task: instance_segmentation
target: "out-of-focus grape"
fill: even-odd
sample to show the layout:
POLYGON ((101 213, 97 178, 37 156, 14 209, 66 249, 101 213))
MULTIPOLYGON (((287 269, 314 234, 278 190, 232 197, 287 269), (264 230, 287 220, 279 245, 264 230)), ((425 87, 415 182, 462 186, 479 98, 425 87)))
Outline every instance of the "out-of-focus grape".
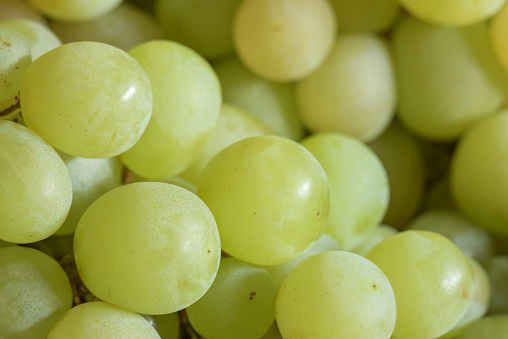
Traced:
POLYGON ((391 226, 385 225, 380 225, 373 230, 360 244, 351 250, 351 252, 364 256, 375 246, 379 243, 388 238, 398 233, 399 231, 391 226))
POLYGON ((383 32, 389 30, 400 12, 398 0, 329 0, 334 8, 337 19, 339 32, 383 32))
POLYGON ((508 339, 508 317, 507 313, 502 315, 495 315, 486 317, 480 320, 472 325, 463 332, 457 339, 494 339, 492 338, 501 339, 508 339))
POLYGON ((4 20, 21 19, 27 19, 35 21, 39 23, 47 26, 47 22, 40 14, 35 11, 33 7, 29 5, 26 1, 22 0, 0 0, 0 21, 4 20))
POLYGON ((451 190, 449 182, 449 175, 445 175, 430 185, 427 191, 423 205, 423 210, 446 209, 456 209, 456 206, 451 194, 451 190))
POLYGON ((52 19, 56 20, 74 22, 87 21, 99 18, 116 8, 123 0, 28 0, 28 3, 34 7, 34 8, 52 19))
POLYGON ((488 312, 490 314, 508 314, 508 287, 507 283, 508 279, 508 255, 499 255, 491 258, 491 259, 486 265, 486 269, 491 285, 491 297, 488 312))

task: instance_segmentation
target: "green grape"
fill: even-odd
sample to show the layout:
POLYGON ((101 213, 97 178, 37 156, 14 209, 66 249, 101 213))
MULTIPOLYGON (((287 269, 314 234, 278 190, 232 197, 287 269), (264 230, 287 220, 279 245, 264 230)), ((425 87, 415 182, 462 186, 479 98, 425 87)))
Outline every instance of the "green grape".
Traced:
POLYGON ((23 75, 31 63, 31 53, 29 44, 24 37, 20 33, 13 29, 0 25, 0 79, 3 79, 0 83, 0 119, 5 115, 9 114, 11 109, 12 111, 19 100, 19 92, 23 75))
POLYGON ((41 240, 55 233, 64 221, 71 205, 72 197, 72 186, 68 170, 63 162, 53 148, 48 145, 36 134, 27 128, 14 122, 0 120, 0 206, 4 212, 0 213, 0 240, 16 243, 27 243, 41 240))
POLYGON ((4 240, 0 240, 0 248, 13 246, 17 246, 19 244, 3 241, 4 240))
POLYGON ((406 225, 405 229, 433 231, 441 234, 447 237, 467 255, 483 263, 487 262, 493 254, 493 241, 491 235, 484 229, 473 223, 462 215, 460 212, 453 210, 439 209, 441 210, 431 210, 423 212, 406 225))
POLYGON ((120 339, 159 339, 161 338, 149 322, 140 315, 117 306, 105 302, 97 301, 78 305, 65 313, 53 327, 48 335, 47 339, 93 339, 97 338, 120 339))
POLYGON ((451 241, 438 233, 425 231, 411 231, 401 232, 388 238, 377 245, 367 253, 366 257, 379 267, 386 275, 393 289, 397 303, 397 322, 393 333, 395 337, 402 338, 422 339, 435 338, 446 333, 456 325, 466 311, 472 299, 474 284, 474 276, 467 258, 451 241))
POLYGON ((508 235, 508 210, 505 205, 508 200, 508 159, 506 155, 508 144, 508 135, 505 131, 508 127, 508 111, 504 111, 486 119, 471 128, 463 137, 453 155, 450 175, 452 196, 459 209, 474 223, 491 231, 503 235, 508 235))
POLYGON ((154 92, 154 103, 152 117, 144 134, 136 145, 120 156, 124 164, 135 173, 145 178, 156 179, 178 175, 190 165, 202 152, 216 124, 220 110, 221 100, 220 84, 211 66, 200 56, 192 50, 175 42, 159 40, 141 44, 128 52, 143 66, 148 75, 154 92))
POLYGON ((455 28, 436 26, 424 23, 412 18, 406 17, 397 26, 393 34, 395 64, 399 94, 399 110, 398 115, 403 125, 416 134, 424 138, 443 142, 455 140, 470 126, 480 119, 495 112, 503 103, 505 94, 505 76, 494 55, 488 39, 488 32, 484 23, 462 28, 455 28))
POLYGON ((45 254, 34 249, 18 246, 12 247, 0 248, 0 315, 0 327, 1 331, 0 337, 7 339, 45 339, 54 323, 67 311, 72 308, 73 295, 69 281, 65 273, 56 261, 45 254))
POLYGON ((214 216, 221 236, 222 247, 225 252, 241 260, 258 265, 275 265, 289 261, 299 256, 313 244, 323 233, 327 223, 330 207, 328 181, 325 173, 316 159, 304 148, 292 140, 276 136, 256 136, 239 141, 217 153, 204 169, 198 189, 198 196, 207 204, 214 216))
POLYGON ((243 109, 252 114, 268 125, 277 134, 297 141, 303 137, 305 132, 297 113, 294 98, 294 88, 293 84, 277 83, 266 80, 259 77, 251 72, 244 66, 240 60, 235 57, 217 63, 213 66, 220 80, 224 101, 235 105, 243 109))
POLYGON ((33 61, 43 54, 47 53, 49 51, 62 45, 62 43, 58 37, 45 25, 41 24, 41 23, 26 19, 15 19, 17 20, 0 21, 0 25, 9 27, 19 32, 24 36, 30 47, 32 58, 33 61))
POLYGON ((315 72, 296 84, 296 102, 303 122, 312 132, 336 132, 346 134, 367 142, 376 138, 387 128, 394 115, 396 99, 395 84, 392 63, 389 51, 383 40, 373 35, 357 33, 358 34, 344 34, 339 37, 327 58, 315 72))
POLYGON ((332 48, 334 42, 337 25, 333 9, 328 0, 243 0, 236 11, 233 24, 233 40, 236 51, 243 63, 253 72, 263 78, 274 81, 286 82, 302 79, 318 68, 332 48))
POLYGON ((23 0, 0 0, 0 21, 4 20, 21 19, 27 19, 35 21, 39 23, 47 26, 47 23, 44 17, 41 16, 33 7, 28 4, 23 0))
POLYGON ((301 144, 313 154, 323 167, 330 182, 330 194, 331 208, 328 226, 326 232, 335 238, 343 250, 349 250, 360 244, 381 222, 388 206, 389 196, 389 186, 385 170, 376 155, 362 142, 348 136, 335 133, 317 133, 302 140, 301 144))
POLYGON ((75 233, 74 246, 74 253, 80 277, 88 289, 100 299, 136 312, 147 314, 165 314, 178 311, 193 303, 207 291, 216 275, 219 265, 221 249, 217 227, 212 215, 204 203, 192 193, 182 188, 169 184, 144 182, 121 186, 110 191, 103 195, 90 206, 81 218, 75 233))
POLYGON ((375 32, 377 33, 386 31, 390 28, 400 12, 398 0, 329 0, 334 8, 338 24, 339 32, 375 32))
POLYGON ((507 313, 502 315, 492 315, 484 318, 475 323, 465 330, 457 339, 490 339, 494 338, 499 339, 508 339, 508 317, 507 313))
POLYGON ((494 16, 489 26, 490 40, 491 44, 498 59, 505 70, 508 71, 508 45, 506 37, 506 32, 508 29, 508 5, 506 5, 494 16))
POLYGON ((421 148, 416 138, 401 127, 399 123, 393 122, 388 128, 380 137, 369 143, 369 147, 374 151, 381 161, 386 171, 390 187, 390 201, 383 222, 397 228, 402 228, 419 209, 424 196, 425 182, 425 163, 421 148))
POLYGON ((491 285, 491 297, 488 312, 490 314, 508 314, 508 288, 507 284, 508 278, 508 255, 498 255, 491 258, 491 259, 486 265, 486 269, 491 285))
POLYGON ((197 186, 199 182, 202 173, 206 165, 214 155, 221 150, 237 141, 244 139, 248 137, 273 134, 271 129, 252 115, 230 104, 223 104, 221 108, 217 124, 210 139, 206 145, 204 150, 197 160, 188 167, 180 176, 197 186))
POLYGON ((37 10, 54 20, 76 22, 94 20, 108 13, 118 6, 123 0, 28 0, 29 3, 37 10))
POLYGON ((328 251, 336 251, 340 250, 340 247, 336 240, 327 234, 322 234, 320 238, 307 250, 298 257, 297 258, 285 263, 277 265, 267 266, 264 267, 271 275, 273 278, 276 286, 278 290, 287 276, 298 264, 307 258, 312 256, 316 254, 328 251))
POLYGON ((195 194, 197 193, 197 186, 192 183, 180 177, 169 177, 161 179, 155 180, 148 179, 138 176, 133 173, 128 171, 127 175, 124 179, 124 184, 139 182, 159 182, 172 184, 183 188, 195 194))
POLYGON ((399 231, 391 226, 385 225, 380 225, 375 228, 373 232, 368 235, 361 243, 351 250, 351 252, 364 256, 375 246, 379 243, 388 238, 398 233, 399 231))
POLYGON ((275 319, 275 303, 277 291, 272 278, 265 269, 248 264, 233 258, 224 258, 221 262, 215 281, 205 295, 195 303, 188 307, 186 311, 191 325, 200 335, 206 338, 223 339, 235 338, 250 339, 258 339, 271 327, 275 319))
POLYGON ((424 210, 443 209, 457 209, 452 197, 451 194, 449 182, 449 175, 447 174, 436 181, 428 188, 427 192, 423 206, 424 210))
POLYGON ((276 323, 275 321, 272 326, 270 328, 260 339, 282 339, 276 323))
POLYGON ((87 208, 99 197, 110 190, 121 185, 123 167, 117 158, 93 159, 74 157, 60 152, 59 154, 66 165, 69 172, 72 184, 73 195, 72 204, 67 217, 65 221, 54 235, 65 235, 74 233, 80 218, 87 208))
POLYGON ((161 26, 169 39, 183 44, 191 48, 207 59, 217 59, 228 55, 233 54, 232 24, 235 11, 241 0, 157 0, 155 4, 154 12, 161 26))
POLYGON ((337 251, 329 251, 312 256, 305 260, 293 269, 284 282, 277 296, 276 309, 276 319, 282 338, 345 338, 358 339, 381 338, 386 339, 390 338, 394 328, 397 313, 395 297, 390 283, 381 270, 368 260, 353 253, 337 251))
POLYGON ((27 126, 43 137, 50 145, 71 155, 88 158, 104 158, 114 156, 129 149, 141 136, 149 121, 152 108, 152 92, 149 79, 140 65, 132 58, 120 49, 105 44, 93 42, 78 42, 63 45, 43 55, 33 62, 25 73, 21 87, 21 106, 27 126))
POLYGON ((83 22, 72 22, 52 21, 49 26, 61 40, 65 43, 80 41, 94 41, 109 44, 127 51, 135 46, 148 41, 164 38, 164 34, 149 14, 138 7, 127 3, 122 3, 115 9, 109 13, 94 20, 83 22))
POLYGON ((437 25, 458 26, 465 26, 477 23, 485 20, 499 11, 505 2, 505 0, 399 0, 400 4, 413 15, 424 21, 437 25))
POLYGON ((162 339, 180 339, 180 319, 179 315, 176 311, 175 313, 171 313, 162 315, 142 315, 155 329, 161 338, 162 339))

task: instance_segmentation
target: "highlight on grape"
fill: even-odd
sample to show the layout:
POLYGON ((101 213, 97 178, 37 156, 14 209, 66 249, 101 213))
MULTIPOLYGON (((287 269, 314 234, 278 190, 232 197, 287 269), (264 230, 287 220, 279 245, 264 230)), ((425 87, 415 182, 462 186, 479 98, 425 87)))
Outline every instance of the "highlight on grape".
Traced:
POLYGON ((508 339, 508 1, 501 0, 0 0, 0 339, 476 339, 508 339))

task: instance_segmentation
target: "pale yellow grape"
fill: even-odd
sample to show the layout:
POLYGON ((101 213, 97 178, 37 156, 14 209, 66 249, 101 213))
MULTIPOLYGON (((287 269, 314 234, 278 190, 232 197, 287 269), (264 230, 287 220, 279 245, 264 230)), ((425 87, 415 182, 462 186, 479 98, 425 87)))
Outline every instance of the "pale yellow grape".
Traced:
POLYGON ((50 26, 55 33, 64 43, 68 43, 78 41, 94 41, 106 43, 125 50, 129 50, 137 45, 151 40, 162 39, 164 35, 159 27, 154 20, 149 14, 138 7, 128 3, 122 3, 115 9, 109 13, 97 19, 84 22, 73 22, 51 21, 50 26))
POLYGON ((71 205, 72 195, 72 186, 69 173, 64 163, 52 147, 46 144, 42 138, 26 127, 10 121, 0 121, 0 205, 2 209, 0 216, 0 240, 16 243, 29 243, 44 239, 55 233, 64 221, 71 205))
POLYGON ((391 226, 385 225, 380 225, 375 228, 373 232, 368 235, 360 244, 351 250, 351 252, 364 256, 376 245, 386 239, 398 233, 399 231, 391 226))
POLYGON ((32 58, 33 61, 43 54, 53 49, 62 45, 62 43, 58 37, 46 26, 38 22, 26 19, 18 19, 16 20, 0 21, 0 25, 9 27, 21 33, 25 38, 30 46, 32 58))
POLYGON ((220 233, 223 251, 241 260, 259 265, 276 265, 292 260, 300 255, 319 239, 327 224, 330 207, 328 181, 326 175, 318 161, 304 148, 292 140, 276 136, 256 136, 239 141, 217 153, 204 169, 198 189, 198 195, 207 205, 213 213, 220 233))
POLYGON ((373 140, 385 130, 391 121, 395 112, 396 96, 395 81, 390 53, 386 44, 382 39, 373 35, 357 33, 341 35, 336 42, 330 54, 319 68, 296 85, 295 99, 303 122, 311 132, 337 132, 349 135, 367 142, 373 140))
POLYGON ((482 118, 494 113, 503 103, 505 95, 505 74, 496 60, 489 42, 487 29, 485 23, 460 28, 444 27, 427 24, 406 16, 395 28, 393 36, 395 63, 399 93, 399 109, 398 116, 403 125, 420 137, 437 141, 451 141, 456 139, 470 126, 482 118))
POLYGON ((278 83, 263 79, 254 74, 245 67, 239 59, 234 57, 214 64, 214 68, 219 78, 222 89, 224 101, 235 105, 243 109, 252 114, 267 124, 278 135, 298 141, 306 134, 296 110, 296 106, 294 100, 294 84, 278 83))
POLYGON ((278 290, 289 273, 301 262, 307 258, 316 254, 328 251, 336 251, 340 250, 340 247, 336 240, 329 235, 324 233, 312 246, 298 257, 297 258, 279 265, 265 266, 264 268, 270 273, 274 280, 276 286, 278 290))
POLYGON ((215 281, 204 296, 186 309, 187 314, 190 323, 197 333, 206 338, 221 339, 237 338, 248 339, 259 339, 271 326, 275 320, 275 304, 277 292, 273 279, 265 269, 241 261, 234 258, 224 258, 221 262, 215 281))
POLYGON ((359 244, 379 225, 387 210, 389 199, 389 188, 387 176, 382 164, 373 151, 361 141, 348 136, 336 133, 317 133, 302 140, 301 144, 313 154, 323 167, 330 182, 330 200, 331 208, 328 226, 326 232, 337 240, 343 250, 350 250, 359 244))
POLYGON ((233 18, 240 0, 157 0, 154 5, 154 12, 168 39, 181 43, 191 48, 207 59, 217 59, 234 53, 232 30, 233 18))
POLYGON ((19 91, 24 73, 32 61, 31 55, 30 46, 22 34, 11 28, 0 25, 0 112, 0 116, 6 114, 5 110, 14 105, 19 101, 19 91))
POLYGON ((358 255, 352 253, 339 251, 330 251, 317 254, 305 260, 293 269, 284 282, 279 291, 276 304, 276 318, 278 327, 283 338, 318 338, 322 339, 333 338, 368 339, 373 338, 389 339, 394 328, 397 313, 395 297, 390 283, 381 270, 368 260, 358 255))
POLYGON ((491 285, 491 298, 488 311, 489 314, 508 314, 508 288, 507 284, 508 278, 508 255, 497 255, 492 257, 490 261, 486 265, 486 269, 491 285))
POLYGON ((165 314, 178 311, 192 304, 206 292, 215 278, 219 266, 221 247, 216 224, 207 206, 194 194, 180 187, 164 183, 154 183, 142 182, 118 187, 103 195, 92 204, 81 218, 75 233, 74 246, 74 253, 80 277, 88 289, 100 299, 136 312, 147 314, 165 314))
POLYGON ((365 31, 374 32, 383 32, 388 30, 392 26, 400 11, 398 0, 330 0, 336 15, 338 24, 339 32, 365 31))
POLYGON ((455 210, 443 209, 436 209, 423 212, 413 219, 406 225, 405 229, 433 231, 442 234, 448 238, 464 252, 468 256, 473 258, 485 264, 493 254, 494 246, 491 235, 484 229, 475 224, 469 220, 461 213, 455 210))
POLYGON ((123 0, 28 0, 29 3, 37 10, 54 20, 76 22, 94 20, 108 13, 118 6, 123 0))
POLYGON ((366 257, 379 267, 386 275, 393 289, 397 303, 397 320, 393 337, 402 338, 423 339, 434 338, 444 334, 454 327, 459 321, 468 307, 473 297, 474 277, 471 267, 466 256, 447 238, 437 233, 425 231, 404 231, 388 238, 377 245, 367 253, 366 257))
POLYGON ((504 69, 508 72, 508 38, 506 35, 508 28, 508 5, 506 5, 494 16, 489 27, 490 39, 492 46, 497 57, 504 69))
POLYGON ((484 318, 473 324, 462 333, 457 339, 490 339, 494 338, 499 339, 508 339, 508 314, 504 314, 502 315, 492 315, 484 318))
POLYGON ((244 0, 239 6, 235 15, 233 26, 233 39, 236 51, 240 58, 249 69, 256 74, 269 80, 287 82, 301 79, 313 72, 324 60, 334 44, 337 25, 333 9, 329 2, 325 0, 244 0))
POLYGON ((179 176, 197 186, 204 168, 213 156, 221 150, 237 141, 254 136, 274 134, 272 130, 254 116, 231 104, 223 104, 220 112, 218 121, 213 133, 200 156, 179 176))
POLYGON ((458 26, 465 26, 481 22, 485 20, 499 11, 505 2, 505 0, 399 0, 400 4, 413 15, 424 21, 437 25, 458 26))
POLYGON ((128 168, 138 175, 152 179, 158 179, 177 175, 186 169, 202 152, 216 124, 219 114, 222 99, 220 86, 216 74, 206 60, 189 48, 175 42, 160 40, 143 43, 128 52, 143 66, 148 75, 154 92, 154 103, 152 117, 144 134, 135 146, 121 155, 121 159, 128 168))
POLYGON ((96 339, 100 338, 117 339, 159 339, 161 338, 149 322, 140 315, 117 306, 112 305, 101 301, 95 301, 78 305, 67 312, 60 319, 53 327, 47 338, 48 339, 96 339))
POLYGON ((155 329, 161 338, 162 339, 180 339, 180 321, 179 312, 174 312, 176 313, 172 313, 161 315, 142 315, 155 329))
POLYGON ((122 182, 122 177, 123 167, 117 158, 91 159, 75 157, 63 153, 59 153, 69 172, 72 184, 73 196, 72 204, 66 219, 54 235, 65 235, 74 233, 80 218, 87 208, 98 198, 103 194, 116 187, 120 186, 122 182))
POLYGON ((0 315, 1 338, 12 339, 45 339, 54 323, 67 311, 72 308, 73 295, 69 281, 64 271, 57 262, 45 254, 37 250, 20 246, 0 248, 0 315))
POLYGON ((450 175, 452 195, 458 207, 470 220, 492 232, 508 236, 508 209, 505 204, 508 199, 508 135, 506 131, 508 127, 508 111, 503 111, 484 120, 471 128, 461 140, 453 156, 450 175))
POLYGON ((77 42, 63 45, 43 55, 33 62, 25 73, 21 87, 21 106, 27 126, 43 137, 50 145, 70 155, 87 158, 103 158, 115 156, 125 151, 137 142, 147 125, 150 118, 152 107, 152 91, 149 79, 139 63, 122 50, 105 44, 93 42, 77 42))
POLYGON ((414 136, 401 127, 399 123, 393 122, 383 134, 369 144, 369 146, 376 154, 382 162, 387 174, 390 186, 390 202, 385 216, 383 222, 397 228, 401 229, 419 209, 424 196, 425 184, 425 165, 422 150, 418 141, 414 136))
POLYGON ((0 0, 0 20, 23 19, 21 18, 32 20, 40 23, 47 26, 45 18, 35 11, 33 7, 29 5, 26 1, 22 0, 0 0))

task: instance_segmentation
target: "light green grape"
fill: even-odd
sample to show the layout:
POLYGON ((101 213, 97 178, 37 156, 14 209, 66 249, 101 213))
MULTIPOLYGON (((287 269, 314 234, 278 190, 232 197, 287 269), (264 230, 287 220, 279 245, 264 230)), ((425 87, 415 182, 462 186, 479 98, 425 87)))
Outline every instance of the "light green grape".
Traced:
POLYGON ((10 108, 12 111, 19 100, 19 92, 24 72, 25 72, 31 62, 31 53, 29 44, 24 37, 20 33, 13 29, 0 25, 0 79, 2 79, 0 82, 0 119, 4 116, 10 113, 10 108))
POLYGON ((118 6, 123 0, 28 0, 29 3, 37 10, 41 12, 45 15, 55 20, 75 22, 86 21, 96 19, 108 13, 118 6))
POLYGON ((220 112, 221 98, 220 84, 213 70, 207 62, 194 51, 175 42, 159 40, 141 44, 128 52, 141 64, 148 74, 154 93, 154 105, 152 117, 145 132, 137 144, 132 148, 120 156, 125 165, 136 174, 149 179, 158 179, 177 175, 187 168, 202 152, 216 124, 220 112))
POLYGON ((400 4, 413 15, 424 21, 437 25, 460 26, 465 26, 477 23, 485 20, 499 11, 505 2, 505 0, 399 0, 400 4))
POLYGON ((245 67, 240 60, 235 57, 214 64, 214 68, 219 78, 222 89, 224 101, 235 105, 243 109, 252 114, 268 125, 278 135, 292 139, 297 141, 303 137, 305 132, 296 109, 294 98, 294 84, 276 83, 263 79, 254 74, 245 67))
POLYGON ((217 59, 232 54, 234 50, 233 46, 232 31, 233 18, 240 0, 174 0, 170 1, 162 0, 157 0, 154 5, 154 12, 161 26, 169 39, 183 44, 191 48, 207 59, 217 59))
POLYGON ((491 259, 486 265, 486 269, 491 285, 491 297, 488 312, 490 314, 508 314, 508 288, 507 284, 508 278, 508 255, 498 255, 491 258, 491 259))
POLYGON ((65 313, 53 327, 48 335, 47 339, 94 339, 98 338, 119 339, 159 339, 161 338, 149 322, 140 315, 117 306, 112 305, 105 302, 97 301, 78 305, 65 313))
POLYGON ((43 137, 50 145, 70 155, 87 158, 103 158, 115 156, 128 149, 137 142, 147 125, 150 118, 152 107, 152 92, 149 79, 139 63, 120 49, 105 44, 93 42, 78 42, 63 45, 43 55, 33 62, 25 73, 21 87, 21 106, 27 126, 43 137))
POLYGON ((337 19, 339 32, 365 32, 365 31, 378 33, 386 31, 390 28, 400 12, 398 0, 329 0, 334 8, 337 19))
POLYGON ((170 177, 154 180, 144 178, 136 175, 130 171, 126 171, 126 175, 123 180, 124 185, 125 184, 139 182, 159 182, 172 184, 183 188, 195 194, 197 193, 197 186, 192 183, 180 177, 170 177))
POLYGON ((330 200, 331 208, 328 226, 326 232, 337 240, 342 249, 349 250, 361 243, 379 224, 383 218, 388 206, 389 196, 389 187, 386 173, 381 163, 373 151, 360 141, 351 137, 336 133, 317 133, 302 140, 301 144, 313 154, 323 167, 330 182, 330 200))
POLYGON ((244 139, 248 137, 273 134, 271 129, 252 115, 230 104, 223 104, 219 116, 217 124, 210 139, 206 145, 204 150, 197 160, 188 167, 180 176, 197 186, 204 168, 213 156, 221 150, 237 141, 244 139))
POLYGON ((258 265, 275 265, 289 261, 299 256, 313 244, 323 233, 327 223, 330 208, 328 182, 325 172, 315 158, 299 144, 289 139, 276 136, 259 136, 245 139, 237 142, 216 154, 204 169, 198 189, 198 195, 207 205, 214 215, 221 237, 222 247, 225 252, 241 260, 258 265))
POLYGON ((424 196, 425 184, 425 164, 424 159, 420 145, 415 137, 409 133, 396 122, 393 122, 383 134, 369 144, 369 147, 374 151, 381 161, 386 171, 390 187, 390 201, 383 222, 397 228, 402 228, 419 209, 424 196))
POLYGON ((379 243, 388 238, 398 233, 398 230, 390 226, 386 225, 380 225, 375 228, 373 232, 368 235, 360 244, 351 250, 351 252, 364 256, 375 246, 379 243))
POLYGON ((399 93, 399 110, 398 115, 403 125, 419 136, 436 141, 451 141, 456 139, 470 126, 480 119, 495 112, 503 103, 506 90, 503 71, 496 60, 489 42, 487 29, 485 23, 459 28, 444 27, 427 24, 406 16, 394 30, 393 36, 395 63, 399 93))
POLYGON ((151 40, 162 39, 164 35, 161 30, 150 15, 138 7, 124 2, 111 12, 101 17, 94 20, 83 22, 72 22, 52 21, 49 26, 61 40, 65 43, 80 41, 93 41, 106 43, 127 51, 137 45, 151 40))
POLYGON ((239 6, 235 14, 233 25, 233 39, 236 51, 243 63, 253 72, 263 78, 274 81, 288 82, 301 79, 313 72, 322 63, 333 46, 337 25, 333 9, 329 2, 324 0, 244 0, 239 6))
POLYGON ((52 147, 46 144, 42 138, 24 126, 8 121, 0 121, 0 205, 2 209, 0 216, 0 240, 16 243, 29 243, 44 239, 55 233, 64 221, 71 205, 72 197, 72 186, 69 173, 64 163, 52 147))
POLYGON ((66 165, 69 172, 72 184, 73 195, 72 204, 67 217, 65 221, 55 234, 58 235, 65 235, 74 233, 80 218, 87 208, 98 198, 103 194, 116 187, 120 186, 122 182, 122 175, 123 167, 117 158, 91 159, 75 157, 60 152, 59 154, 66 165))
POLYGON ((188 307, 186 311, 191 325, 200 335, 206 338, 223 339, 235 338, 250 339, 259 339, 271 326, 275 320, 275 303, 277 292, 273 279, 265 269, 251 265, 233 258, 224 258, 221 262, 216 279, 205 295, 195 303, 188 307))
POLYGON ((335 251, 340 250, 340 247, 336 240, 327 234, 325 233, 307 250, 298 257, 290 261, 279 265, 265 266, 264 268, 270 273, 274 280, 276 286, 278 290, 289 273, 301 262, 307 258, 312 256, 316 254, 328 251, 335 251))
POLYGON ((175 313, 171 313, 162 315, 142 315, 155 329, 161 338, 162 339, 180 339, 180 319, 179 315, 176 311, 175 313))
POLYGON ((508 145, 508 135, 505 131, 508 127, 508 111, 503 111, 473 126, 461 140, 453 155, 450 176, 451 189, 454 200, 460 210, 474 223, 491 231, 503 235, 508 235, 508 208, 505 207, 508 200, 508 158, 506 152, 508 145))
POLYGON ((46 339, 51 328, 65 312, 72 308, 73 295, 69 281, 65 273, 56 261, 45 254, 37 250, 20 246, 0 248, 0 315, 0 321, 1 337, 8 339, 46 339))
POLYGON ((491 235, 484 229, 473 223, 462 215, 460 212, 453 210, 439 209, 441 210, 432 210, 423 212, 406 225, 405 229, 433 231, 442 234, 448 238, 464 252, 468 256, 473 258, 485 264, 493 254, 493 241, 491 235))
POLYGON ((367 253, 366 257, 379 267, 386 275, 393 289, 397 303, 397 319, 393 337, 402 338, 422 339, 435 338, 446 333, 456 325, 466 311, 473 297, 474 277, 471 267, 466 256, 447 238, 437 233, 425 231, 404 231, 388 238, 377 245, 367 253))
POLYGON ((221 249, 217 227, 212 215, 203 202, 192 193, 180 187, 169 184, 144 182, 121 186, 110 191, 103 195, 90 206, 81 218, 75 233, 74 246, 74 253, 80 277, 88 289, 100 299, 136 312, 147 314, 165 314, 178 311, 192 304, 206 292, 214 279, 219 265, 221 249))
POLYGON ((499 339, 508 339, 508 317, 507 313, 502 315, 492 315, 484 318, 475 323, 465 330, 457 339, 490 339, 494 338, 499 339))
POLYGON ((35 21, 47 26, 47 23, 44 17, 40 15, 37 11, 24 0, 0 0, 0 21, 4 20, 21 19, 23 18, 35 21))
POLYGON ((508 5, 505 5, 493 18, 489 26, 490 40, 491 44, 498 59, 505 70, 508 71, 508 45, 506 37, 506 32, 508 29, 508 5))
POLYGON ((38 22, 26 19, 15 19, 17 20, 0 21, 0 25, 9 27, 17 31, 23 35, 30 46, 32 58, 33 61, 43 54, 62 45, 62 43, 58 37, 46 26, 38 22))
POLYGON ((297 83, 295 95, 297 106, 303 122, 311 132, 337 132, 349 135, 367 142, 376 138, 387 128, 394 114, 396 101, 395 82, 390 54, 388 48, 383 40, 373 35, 357 33, 358 34, 344 34, 339 37, 327 58, 316 71, 297 83))
POLYGON ((315 255, 303 261, 291 271, 279 291, 276 304, 276 318, 278 327, 283 338, 318 338, 323 339, 341 338, 362 339, 379 338, 386 339, 390 338, 394 328, 397 313, 395 297, 390 283, 381 270, 368 260, 353 253, 337 251, 330 251, 315 255))

